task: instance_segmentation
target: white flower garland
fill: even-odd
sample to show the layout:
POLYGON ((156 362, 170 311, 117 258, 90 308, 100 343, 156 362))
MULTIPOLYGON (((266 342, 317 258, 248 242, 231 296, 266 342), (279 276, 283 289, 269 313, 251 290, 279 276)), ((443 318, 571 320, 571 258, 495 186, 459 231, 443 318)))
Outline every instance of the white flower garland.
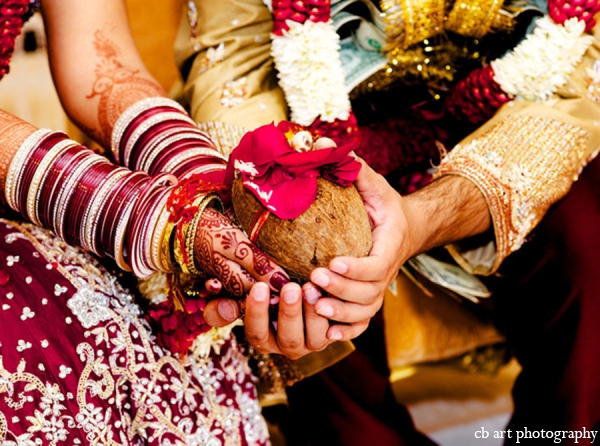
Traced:
POLYGON ((557 88, 565 84, 576 66, 581 60, 584 54, 593 41, 593 37, 589 35, 584 35, 586 23, 575 18, 571 18, 561 25, 555 23, 546 15, 537 21, 535 31, 526 37, 513 51, 491 63, 495 75, 494 79, 499 84, 503 91, 518 99, 536 102, 544 101, 551 97, 557 88))
POLYGON ((272 35, 272 45, 271 50, 282 88, 291 111, 291 120, 303 126, 308 126, 320 117, 322 121, 329 122, 348 119, 352 107, 345 87, 345 80, 339 53, 340 49, 339 37, 331 23, 307 21, 303 24, 292 21, 286 21, 289 28, 282 36, 272 35))
POLYGON ((232 337, 232 331, 235 326, 243 326, 243 322, 241 319, 237 319, 229 325, 222 327, 212 327, 209 331, 197 336, 189 350, 194 357, 198 359, 206 359, 213 350, 216 355, 219 355, 221 347, 225 344, 226 341, 232 337))
MULTIPOLYGON (((344 83, 344 74, 340 58, 339 37, 330 22, 325 23, 308 21, 303 24, 288 20, 289 31, 284 31, 282 36, 272 34, 272 53, 279 75, 280 83, 291 111, 291 120, 305 126, 312 124, 319 117, 326 122, 347 119, 352 109, 344 83)), ((535 30, 509 53, 491 63, 495 80, 506 93, 516 99, 539 102, 549 99, 567 80, 593 41, 593 37, 585 33, 585 22, 572 17, 563 24, 556 24, 548 15, 537 20, 535 30)))
POLYGON ((152 305, 158 305, 168 300, 168 286, 166 273, 158 271, 144 279, 138 280, 138 288, 140 292, 145 298, 149 300, 152 305))

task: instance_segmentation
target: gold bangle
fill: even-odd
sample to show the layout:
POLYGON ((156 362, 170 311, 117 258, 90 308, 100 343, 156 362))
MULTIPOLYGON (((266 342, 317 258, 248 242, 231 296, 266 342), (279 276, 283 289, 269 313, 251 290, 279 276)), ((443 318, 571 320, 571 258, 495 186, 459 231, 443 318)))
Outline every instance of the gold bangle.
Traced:
POLYGON ((218 208, 222 213, 223 209, 223 204, 219 196, 215 193, 212 193, 205 196, 198 205, 198 210, 193 218, 189 223, 184 231, 184 235, 187 263, 185 266, 189 273, 197 275, 203 275, 202 271, 196 265, 194 253, 194 244, 197 231, 204 210, 209 206, 218 206, 218 208))
MULTIPOLYGON (((176 224, 167 220, 167 224, 162 234, 161 239, 159 262, 162 270, 166 272, 176 272, 178 269, 177 263, 173 255, 173 247, 176 228, 176 224)), ((167 216, 169 215, 167 211, 167 216)))
POLYGON ((165 256, 164 243, 169 227, 169 217, 170 215, 167 209, 166 203, 170 195, 165 194, 160 203, 157 221, 153 231, 151 245, 151 260, 154 267, 155 268, 164 272, 174 272, 175 268, 170 264, 168 256, 165 256))
POLYGON ((183 249, 181 243, 180 234, 182 234, 184 229, 183 226, 183 222, 181 222, 177 224, 176 223, 172 237, 172 256, 176 264, 179 268, 183 274, 189 274, 187 267, 187 263, 184 258, 183 249))

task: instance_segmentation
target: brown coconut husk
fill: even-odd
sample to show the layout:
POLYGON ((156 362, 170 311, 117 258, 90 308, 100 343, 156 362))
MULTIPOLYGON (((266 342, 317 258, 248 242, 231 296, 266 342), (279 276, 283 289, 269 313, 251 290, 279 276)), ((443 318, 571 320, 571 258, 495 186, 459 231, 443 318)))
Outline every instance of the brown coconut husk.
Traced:
MULTIPOLYGON (((371 228, 364 204, 355 186, 343 187, 322 178, 318 178, 318 189, 316 201, 297 218, 290 220, 283 220, 273 214, 269 214, 254 243, 288 272, 292 278, 302 282, 309 281, 310 273, 317 267, 327 267, 332 259, 339 256, 363 257, 369 254, 372 246, 371 228)), ((242 228, 249 234, 256 215, 266 210, 250 191, 243 186, 241 178, 237 176, 232 185, 232 204, 237 219, 242 228)))

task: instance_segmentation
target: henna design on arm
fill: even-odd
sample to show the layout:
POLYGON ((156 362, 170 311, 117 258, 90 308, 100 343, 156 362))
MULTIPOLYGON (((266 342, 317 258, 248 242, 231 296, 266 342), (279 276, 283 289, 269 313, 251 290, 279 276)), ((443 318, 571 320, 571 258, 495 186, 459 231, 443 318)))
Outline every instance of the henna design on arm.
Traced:
POLYGON ((95 80, 90 94, 85 97, 91 99, 99 97, 98 110, 98 128, 92 128, 81 126, 95 140, 106 147, 110 145, 111 132, 117 120, 124 110, 138 101, 147 97, 166 96, 164 89, 155 81, 141 76, 139 69, 126 66, 119 59, 119 50, 115 43, 105 36, 103 30, 97 30, 95 34, 94 46, 98 57, 95 73, 95 80))
POLYGON ((2 203, 5 203, 4 188, 9 167, 12 160, 19 148, 29 135, 36 131, 36 127, 0 109, 0 145, 1 149, 0 156, 0 195, 2 203))

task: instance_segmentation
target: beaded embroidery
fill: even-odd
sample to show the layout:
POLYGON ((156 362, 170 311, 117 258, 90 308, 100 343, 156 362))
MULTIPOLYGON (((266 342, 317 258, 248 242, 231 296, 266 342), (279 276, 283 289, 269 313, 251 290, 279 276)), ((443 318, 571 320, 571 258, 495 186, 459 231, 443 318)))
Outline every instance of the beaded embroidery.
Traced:
MULTIPOLYGON (((436 177, 451 174, 463 176, 474 182, 480 188, 488 204, 496 236, 496 256, 492 271, 496 270, 502 261, 511 253, 519 249, 532 229, 538 224, 550 206, 566 194, 589 159, 586 148, 588 136, 584 130, 560 121, 529 116, 509 116, 478 138, 463 146, 459 145, 446 155, 436 173, 436 177)), ((489 274, 491 271, 472 271, 479 274, 489 274)))

